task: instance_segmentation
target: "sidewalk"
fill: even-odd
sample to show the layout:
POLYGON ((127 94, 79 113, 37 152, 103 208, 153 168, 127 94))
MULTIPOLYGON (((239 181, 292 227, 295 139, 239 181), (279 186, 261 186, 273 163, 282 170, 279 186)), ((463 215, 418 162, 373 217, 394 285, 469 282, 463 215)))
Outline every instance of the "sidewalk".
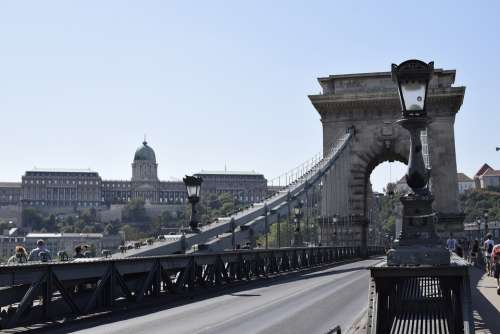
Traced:
POLYGON ((472 304, 474 315, 476 334, 493 334, 500 333, 500 295, 497 294, 497 288, 496 279, 485 275, 483 271, 473 266, 470 271, 471 294, 472 298, 472 304))

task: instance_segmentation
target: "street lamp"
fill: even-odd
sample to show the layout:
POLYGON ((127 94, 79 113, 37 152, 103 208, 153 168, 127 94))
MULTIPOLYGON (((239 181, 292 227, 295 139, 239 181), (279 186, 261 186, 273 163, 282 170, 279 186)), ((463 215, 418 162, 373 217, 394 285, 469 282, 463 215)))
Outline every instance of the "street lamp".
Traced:
POLYGON ((427 104, 428 86, 433 74, 434 68, 433 62, 427 63, 417 60, 409 60, 398 65, 392 64, 392 77, 396 84, 401 104, 402 118, 397 122, 410 133, 410 148, 406 181, 412 192, 400 198, 403 205, 403 217, 402 230, 399 240, 395 240, 395 248, 389 251, 387 260, 389 265, 449 265, 450 257, 449 251, 442 247, 436 234, 434 226, 437 216, 432 207, 433 197, 428 186, 430 172, 425 165, 422 153, 421 132, 426 129, 429 122, 427 115, 427 104))
POLYGON ((482 240, 481 235, 481 221, 480 217, 478 217, 477 216, 476 223, 478 227, 478 233, 477 237, 480 241, 482 240))
POLYGON ((484 227, 485 232, 484 230, 485 237, 488 233, 488 222, 489 214, 487 210, 485 210, 484 213, 485 229, 484 227))
POLYGON ((336 214, 334 215, 333 216, 332 221, 335 228, 335 238, 338 243, 338 225, 337 227, 338 218, 336 214))
POLYGON ((193 232, 199 232, 198 223, 196 216, 195 204, 199 202, 200 196, 201 185, 203 181, 202 177, 196 176, 190 176, 186 175, 183 181, 186 187, 188 195, 188 200, 191 204, 191 215, 189 224, 193 232))
POLYGON ((296 226, 295 229, 295 233, 294 242, 296 247, 298 247, 302 245, 301 235, 300 226, 300 219, 301 219, 303 215, 302 208, 304 203, 303 200, 299 200, 297 204, 294 208, 294 214, 295 216, 294 221, 296 226))
POLYGON ((433 73, 433 61, 428 64, 418 60, 408 60, 399 65, 392 64, 392 77, 397 83, 403 118, 397 122, 409 131, 411 143, 408 168, 406 179, 408 185, 417 195, 430 195, 427 187, 429 178, 428 170, 426 169, 422 153, 422 145, 420 137, 421 131, 425 129, 428 123, 426 107, 427 90, 429 82, 433 73))

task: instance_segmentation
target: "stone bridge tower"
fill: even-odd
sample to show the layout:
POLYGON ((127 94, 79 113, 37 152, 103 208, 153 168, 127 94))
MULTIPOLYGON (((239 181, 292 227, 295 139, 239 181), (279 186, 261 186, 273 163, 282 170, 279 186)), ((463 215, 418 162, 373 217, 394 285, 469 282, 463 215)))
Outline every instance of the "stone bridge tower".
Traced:
MULTIPOLYGON (((394 122, 401 117, 401 109, 396 87, 392 80, 390 72, 335 75, 318 79, 322 89, 322 94, 308 96, 320 115, 323 128, 323 152, 327 152, 337 139, 345 133, 347 128, 353 127, 355 131, 354 141, 351 150, 349 173, 347 175, 349 186, 344 188, 348 192, 345 196, 352 218, 360 226, 366 226, 368 215, 368 194, 370 190, 370 174, 377 165, 385 161, 400 161, 407 164, 409 145, 409 133, 394 122)), ((440 218, 439 232, 460 228, 462 217, 458 202, 457 170, 455 153, 454 124, 455 116, 461 106, 466 87, 454 87, 455 70, 436 69, 430 83, 427 107, 432 122, 427 129, 428 148, 424 146, 424 155, 430 160, 432 192, 435 198, 434 207, 440 218)), ((337 215, 341 210, 333 205, 324 212, 327 216, 337 215)))

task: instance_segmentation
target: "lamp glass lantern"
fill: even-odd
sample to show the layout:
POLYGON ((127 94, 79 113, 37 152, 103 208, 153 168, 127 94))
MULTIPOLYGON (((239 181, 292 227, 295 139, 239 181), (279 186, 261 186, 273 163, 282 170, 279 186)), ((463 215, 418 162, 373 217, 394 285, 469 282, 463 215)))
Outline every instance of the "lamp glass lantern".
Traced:
POLYGON ((429 83, 434 69, 434 62, 427 63, 413 59, 404 62, 399 65, 392 64, 392 78, 397 84, 402 109, 404 117, 413 116, 421 116, 426 114, 426 102, 429 83))
POLYGON ((301 199, 294 208, 294 213, 296 217, 301 217, 302 213, 303 202, 301 199))
POLYGON ((193 199, 199 199, 200 195, 201 187, 201 185, 203 181, 201 177, 197 176, 186 176, 183 180, 184 183, 186 187, 188 195, 188 198, 193 199))
POLYGON ((191 216, 189 224, 192 231, 199 232, 198 224, 195 206, 198 201, 199 201, 200 197, 201 183, 202 185, 203 179, 198 176, 190 176, 186 175, 183 181, 186 187, 188 195, 188 199, 191 204, 191 216))

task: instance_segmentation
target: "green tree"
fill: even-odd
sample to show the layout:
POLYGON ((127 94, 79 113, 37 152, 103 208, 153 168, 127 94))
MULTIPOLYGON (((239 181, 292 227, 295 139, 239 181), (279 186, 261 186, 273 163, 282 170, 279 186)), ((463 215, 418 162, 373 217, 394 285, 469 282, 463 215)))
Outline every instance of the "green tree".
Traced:
POLYGON ((149 219, 146 213, 145 204, 144 200, 140 199, 134 199, 127 204, 125 208, 127 216, 127 219, 130 221, 141 222, 145 222, 149 220, 149 219))
POLYGON ((51 214, 48 218, 44 219, 43 224, 45 229, 50 232, 57 232, 56 218, 54 214, 51 214))
POLYGON ((22 222, 23 226, 30 227, 34 230, 40 230, 43 226, 43 218, 42 216, 36 209, 32 208, 26 208, 22 210, 22 222))

